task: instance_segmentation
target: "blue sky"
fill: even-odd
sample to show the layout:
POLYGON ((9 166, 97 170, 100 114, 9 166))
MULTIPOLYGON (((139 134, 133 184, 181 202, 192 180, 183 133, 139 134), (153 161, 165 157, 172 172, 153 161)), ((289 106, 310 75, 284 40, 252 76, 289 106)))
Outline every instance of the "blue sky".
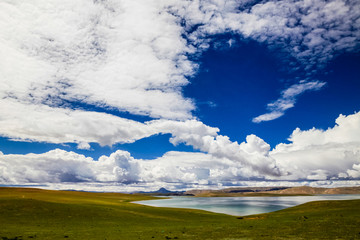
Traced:
POLYGON ((301 70, 299 75, 290 73, 288 64, 275 53, 256 43, 241 43, 237 46, 221 49, 210 49, 204 55, 201 63, 202 69, 192 83, 185 88, 185 94, 196 99, 200 102, 196 114, 202 121, 211 126, 218 126, 222 133, 238 141, 253 133, 264 139, 273 147, 285 141, 296 127, 303 129, 317 128, 324 129, 334 126, 334 119, 341 113, 346 115, 354 113, 360 106, 360 97, 357 91, 360 89, 359 76, 360 57, 357 53, 341 55, 328 63, 330 64, 311 78, 328 83, 319 91, 306 93, 300 96, 295 108, 291 109, 283 116, 276 120, 257 124, 251 121, 254 117, 263 113, 266 104, 278 98, 283 87, 295 82, 297 77, 302 77, 301 70), (214 107, 208 106, 206 102, 214 103, 214 107))
POLYGON ((40 1, 26 4, 1 2, 2 19, 0 25, 2 31, 1 54, 4 61, 0 64, 1 81, 0 156, 0 185, 44 184, 52 188, 66 188, 87 189, 95 184, 104 188, 117 185, 116 191, 124 191, 129 187, 151 187, 189 188, 212 186, 245 185, 244 180, 261 185, 284 181, 329 184, 336 180, 345 185, 357 184, 360 177, 360 98, 359 11, 360 5, 355 1, 235 1, 122 1, 91 2, 85 0, 78 3, 55 1, 44 6, 40 1))

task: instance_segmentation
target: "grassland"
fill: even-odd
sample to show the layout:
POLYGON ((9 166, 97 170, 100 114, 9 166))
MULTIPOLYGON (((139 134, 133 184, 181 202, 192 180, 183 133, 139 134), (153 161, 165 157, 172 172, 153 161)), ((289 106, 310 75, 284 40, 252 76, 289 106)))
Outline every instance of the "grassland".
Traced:
POLYGON ((0 188, 0 239, 119 239, 123 240, 132 239, 225 239, 229 240, 242 239, 360 239, 360 200, 313 202, 271 213, 242 217, 237 217, 196 210, 161 208, 150 207, 131 203, 131 201, 153 199, 149 196, 108 193, 95 193, 64 191, 50 191, 35 189, 13 188, 0 188))

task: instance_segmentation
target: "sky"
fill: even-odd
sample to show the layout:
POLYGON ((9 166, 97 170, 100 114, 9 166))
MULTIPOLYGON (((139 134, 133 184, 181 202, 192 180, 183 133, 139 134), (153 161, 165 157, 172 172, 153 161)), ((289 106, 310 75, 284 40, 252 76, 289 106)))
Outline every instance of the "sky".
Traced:
POLYGON ((45 188, 124 192, 142 190, 153 190, 163 187, 173 190, 200 188, 220 188, 232 186, 351 186, 360 184, 360 3, 355 0, 282 0, 278 1, 232 0, 83 0, 23 1, 3 0, 0 6, 0 186, 39 186, 45 188))

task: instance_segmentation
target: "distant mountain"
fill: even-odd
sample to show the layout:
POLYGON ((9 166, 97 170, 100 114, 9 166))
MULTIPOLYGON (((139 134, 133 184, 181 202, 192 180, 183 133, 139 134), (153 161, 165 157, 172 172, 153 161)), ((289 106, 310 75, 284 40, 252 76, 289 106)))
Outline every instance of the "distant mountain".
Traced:
POLYGON ((163 188, 161 188, 158 190, 153 193, 159 193, 164 194, 173 192, 171 191, 170 191, 162 187, 163 188))
POLYGON ((318 188, 306 186, 299 187, 249 187, 233 188, 229 188, 218 190, 191 190, 184 193, 185 194, 192 195, 198 197, 221 197, 243 196, 277 196, 300 195, 310 195, 333 194, 360 194, 360 187, 349 187, 327 188, 318 188))
POLYGON ((306 186, 301 186, 303 187, 295 187, 282 190, 274 191, 271 193, 282 194, 309 194, 313 195, 330 194, 360 194, 360 187, 348 187, 328 188, 318 188, 306 186))
POLYGON ((196 196, 207 196, 230 195, 245 195, 257 193, 261 193, 275 191, 287 189, 290 187, 234 187, 232 188, 228 188, 217 190, 190 190, 185 192, 186 194, 190 194, 196 196))
POLYGON ((135 193, 145 194, 154 195, 171 196, 179 196, 188 195, 190 194, 185 194, 185 191, 172 191, 165 189, 167 188, 162 187, 161 188, 155 191, 147 191, 149 192, 143 191, 137 192, 135 193))

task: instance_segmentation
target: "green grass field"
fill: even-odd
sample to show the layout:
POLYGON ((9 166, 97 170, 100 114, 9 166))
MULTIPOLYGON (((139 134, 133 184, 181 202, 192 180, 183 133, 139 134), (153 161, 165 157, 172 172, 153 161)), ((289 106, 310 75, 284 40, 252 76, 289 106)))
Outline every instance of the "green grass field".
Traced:
POLYGON ((0 188, 0 239, 122 239, 225 239, 229 240, 242 239, 360 239, 360 200, 312 202, 295 207, 271 213, 242 217, 237 217, 196 210, 161 208, 152 207, 131 203, 131 201, 154 199, 149 196, 112 193, 96 193, 65 191, 51 191, 35 189, 15 188, 0 188))

